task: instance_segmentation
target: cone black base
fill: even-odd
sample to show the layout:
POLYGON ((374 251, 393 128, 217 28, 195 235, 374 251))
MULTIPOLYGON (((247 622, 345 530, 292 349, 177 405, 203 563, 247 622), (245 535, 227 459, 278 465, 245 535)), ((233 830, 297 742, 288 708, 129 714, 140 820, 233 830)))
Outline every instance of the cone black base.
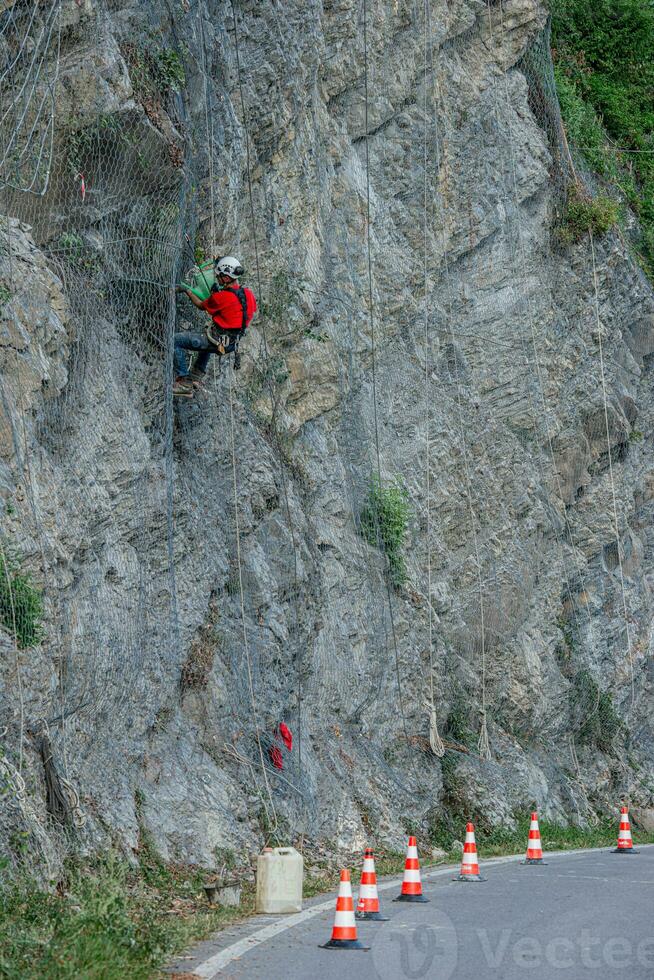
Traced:
POLYGON ((546 865, 547 863, 542 858, 540 859, 527 858, 521 862, 519 862, 523 865, 546 865))
POLYGON ((350 949, 366 951, 370 950, 370 946, 365 946, 358 940, 331 940, 324 944, 319 945, 319 948, 330 949, 350 949))
POLYGON ((616 848, 611 851, 611 853, 630 854, 636 854, 640 853, 638 850, 632 847, 633 848, 616 848))
POLYGON ((473 882, 482 882, 487 880, 486 878, 480 875, 460 875, 453 878, 452 881, 473 882))
POLYGON ((395 902, 408 902, 423 903, 427 903, 430 901, 422 895, 401 895, 392 900, 395 902))
POLYGON ((379 921, 389 921, 388 917, 384 916, 379 912, 355 912, 355 918, 360 920, 379 921))

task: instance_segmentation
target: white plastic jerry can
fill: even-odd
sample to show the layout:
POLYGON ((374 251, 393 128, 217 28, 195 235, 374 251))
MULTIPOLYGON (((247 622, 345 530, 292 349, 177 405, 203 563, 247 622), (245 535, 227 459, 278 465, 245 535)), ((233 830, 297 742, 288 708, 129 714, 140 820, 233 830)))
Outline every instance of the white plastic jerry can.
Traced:
POLYGON ((257 859, 256 892, 256 912, 261 913, 278 914, 299 912, 302 908, 303 874, 303 857, 292 847, 277 847, 273 849, 266 849, 257 859))

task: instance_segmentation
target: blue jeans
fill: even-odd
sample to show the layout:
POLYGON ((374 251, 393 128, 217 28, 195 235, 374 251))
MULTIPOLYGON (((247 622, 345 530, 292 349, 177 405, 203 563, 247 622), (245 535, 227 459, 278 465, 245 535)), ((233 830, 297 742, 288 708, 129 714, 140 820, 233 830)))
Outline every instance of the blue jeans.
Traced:
MULTIPOLYGON (((176 377, 186 377, 190 374, 187 351, 197 351, 194 366, 195 371, 206 372, 210 355, 218 353, 216 346, 210 342, 205 334, 192 332, 182 332, 174 334, 174 363, 176 377)), ((234 331, 224 331, 221 335, 224 341, 231 341, 225 345, 225 354, 234 351, 234 338, 230 336, 234 331)))
POLYGON ((217 352, 215 345, 211 344, 204 334, 191 332, 175 333, 174 340, 174 360, 176 377, 185 377, 189 375, 189 361, 186 351, 198 351, 194 366, 197 371, 206 371, 210 355, 217 352))

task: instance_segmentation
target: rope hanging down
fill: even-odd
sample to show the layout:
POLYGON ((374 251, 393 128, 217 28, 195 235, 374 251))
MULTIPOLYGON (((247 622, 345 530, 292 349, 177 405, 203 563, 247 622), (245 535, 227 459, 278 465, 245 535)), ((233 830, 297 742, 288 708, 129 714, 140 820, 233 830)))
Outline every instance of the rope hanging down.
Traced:
MULTIPOLYGON (((516 308, 521 300, 525 306, 526 318, 529 324, 543 423, 546 429, 546 439, 559 499, 565 500, 555 456, 553 443, 547 418, 547 403, 545 393, 545 384, 539 356, 536 332, 536 319, 529 291, 526 287, 528 280, 528 266, 523 233, 523 224, 519 217, 520 211, 516 158, 514 149, 515 141, 512 126, 513 110, 508 79, 505 72, 503 80, 509 139, 510 176, 516 225, 516 236, 518 251, 514 246, 514 240, 511 234, 506 235, 510 248, 513 276, 510 280, 510 286, 516 308), (519 275, 525 287, 519 294, 513 282, 519 275), (518 254, 520 259, 520 269, 518 269, 518 254)), ((525 367, 525 386, 534 428, 536 431, 541 417, 534 403, 529 382, 530 366, 528 343, 520 331, 525 367)), ((551 526, 559 551, 568 597, 574 594, 568 570, 563 540, 556 520, 551 519, 551 526)), ((546 486, 547 480, 540 454, 536 452, 535 459, 542 486, 546 486)), ((492 9, 488 5, 488 24, 491 43, 494 49, 495 39, 492 9)), ((572 533, 567 512, 564 507, 563 518, 571 547, 575 555, 572 533)), ((498 101, 494 85, 493 96, 495 117, 498 130, 501 126, 498 101)), ((502 36, 506 35, 503 8, 499 13, 502 36)), ((586 612, 590 628, 590 611, 586 605, 586 612)))
MULTIPOLYGON (((245 657, 251 716, 253 721, 257 750, 267 798, 260 794, 268 823, 274 831, 278 825, 277 816, 268 775, 268 769, 265 759, 255 695, 251 655, 245 608, 241 546, 241 542, 234 406, 232 370, 228 371, 229 381, 230 445, 234 519, 234 527, 238 575, 239 601, 243 646, 245 657)), ((212 115, 207 104, 205 108, 205 137, 209 152, 210 210, 210 231, 212 248, 215 248, 216 222, 214 188, 214 156, 212 115)), ((202 40, 201 44, 203 65, 205 76, 205 96, 208 96, 206 64, 206 46, 203 26, 201 26, 202 40)), ((242 95, 240 76, 240 59, 234 10, 232 5, 232 13, 234 17, 236 53, 239 86, 242 95)), ((213 369, 214 391, 218 400, 216 365, 214 358, 213 369)), ((246 133, 246 150, 248 171, 249 175, 249 143, 246 133)), ((258 256, 255 236, 255 252, 258 273, 258 256)))
MULTIPOLYGON (((632 647, 624 581, 622 552, 618 518, 608 417, 608 403, 604 365, 602 334, 599 313, 599 299, 593 232, 589 228, 589 239, 592 263, 594 298, 594 308, 598 337, 601 383, 613 510, 613 521, 620 577, 620 582, 630 676, 631 706, 633 710, 635 696, 634 669, 632 647)), ((556 461, 552 437, 547 420, 547 407, 543 374, 538 349, 536 333, 536 320, 530 294, 525 292, 533 351, 550 459, 560 501, 565 499, 556 461)), ((511 126, 511 115, 509 111, 509 141, 514 204, 517 216, 519 205, 518 182, 514 148, 515 142, 511 126)), ((582 570, 573 536, 568 510, 564 506, 563 515, 565 530, 571 549, 576 573, 581 577, 582 570)), ((566 563, 562 540, 556 522, 552 520, 552 529, 559 545, 568 595, 572 601, 573 591, 566 563)), ((517 237, 520 256, 523 282, 527 283, 527 261, 522 223, 518 220, 517 237)), ((590 641, 594 646, 591 611, 588 603, 583 603, 590 641)), ((504 85, 507 109, 511 108, 508 77, 504 74, 504 85)), ((573 181, 579 182, 570 155, 566 140, 565 151, 569 159, 573 181)), ((504 10, 500 6, 500 18, 503 36, 507 30, 504 20, 504 10)), ((493 33, 492 16, 489 6, 489 23, 491 38, 493 33)), ((549 292, 551 306, 553 299, 550 285, 549 292)), ((545 484, 541 466, 541 483, 545 484)), ((599 702, 600 691, 598 687, 597 697, 599 702)))
MULTIPOLYGON (((461 443, 467 508, 469 513, 471 525, 480 616, 480 638, 482 659, 481 688, 480 729, 478 740, 478 750, 481 757, 488 761, 491 757, 487 726, 486 705, 486 645, 485 602, 482 577, 482 570, 477 528, 477 519, 473 502, 469 460, 469 451, 463 409, 463 402, 459 360, 456 354, 453 358, 453 368, 455 380, 459 435, 461 443)), ((454 330, 454 308, 452 278, 448 254, 448 244, 446 240, 445 204, 441 204, 441 237, 447 296, 446 318, 450 344, 454 352, 457 348, 454 330)), ((438 122, 438 115, 435 114, 436 143, 441 149, 445 187, 442 198, 446 202, 448 165, 446 141, 443 137, 438 122)), ((436 75, 436 101, 443 105, 446 117, 448 117, 446 101, 440 79, 436 75)))
POLYGON ((428 114, 428 90, 429 68, 431 64, 431 48, 429 44, 430 8, 429 0, 424 1, 424 72, 423 83, 424 87, 423 120, 424 129, 423 152, 423 255, 424 293, 423 302, 425 363, 424 382, 424 410, 426 447, 425 460, 426 531, 427 543, 427 596, 428 618, 429 668, 429 685, 430 699, 427 703, 429 714, 429 739, 432 752, 439 757, 444 756, 445 750, 438 728, 437 715, 435 704, 433 643, 432 569, 431 478, 431 420, 430 416, 431 394, 431 367, 428 304, 428 181, 427 176, 428 154, 427 126, 428 114))
MULTIPOLYGON (((364 65, 364 108, 366 195, 366 243, 369 323, 371 342, 371 364, 375 451, 376 459, 376 474, 381 488, 381 463, 377 397, 376 368, 375 323, 371 238, 371 195, 369 137, 369 105, 367 0, 363 0, 363 43, 364 65)), ((404 736, 408 746, 409 740, 406 718, 403 702, 398 647, 390 580, 388 574, 385 579, 394 656, 399 705, 404 736)), ((412 766, 416 767, 412 756, 412 766)))
MULTIPOLYGON (((530 292, 526 288, 522 293, 525 302, 542 411, 542 419, 545 426, 548 451, 559 499, 563 504, 565 497, 556 460, 553 440, 548 421, 546 388, 537 337, 537 323, 530 292)), ((524 238, 523 223, 519 218, 519 199, 517 169, 514 147, 515 141, 512 126, 512 107, 507 74, 504 78, 505 103, 507 111, 514 208, 517 226, 517 239, 521 265, 522 283, 528 283, 528 263, 524 238)), ((564 537, 560 534, 557 520, 551 519, 551 525, 559 550, 568 599, 573 602, 574 592, 568 569, 564 547, 564 537)), ((574 570, 580 582, 584 574, 574 539, 567 506, 562 506, 562 514, 566 536, 572 553, 574 570)), ((590 603, 583 603, 589 639, 595 650, 590 603)), ((573 181, 578 181, 563 129, 563 148, 573 181)), ((545 487, 546 481, 540 457, 537 457, 541 482, 545 487)), ((554 299, 550 281, 547 277, 550 308, 554 307, 554 299)), ((533 405, 529 391, 530 402, 535 428, 538 421, 538 414, 533 405)), ((500 8, 500 19, 502 34, 506 36, 503 8, 500 8)), ((491 38, 493 38, 493 24, 491 11, 489 7, 489 27, 491 38)), ((512 248, 512 267, 517 271, 516 254, 512 248)), ((529 361, 525 346, 525 364, 528 373, 529 361)), ((582 782, 582 786, 588 803, 588 795, 582 782)), ((549 28, 548 24, 547 43, 549 52, 549 28)), ((588 804, 587 812, 594 813, 588 804)), ((598 704, 600 691, 598 687, 597 696, 598 704)), ((496 107, 497 124, 500 125, 496 107)), ((575 736, 571 736, 573 746, 575 736)))
MULTIPOLYGON (((238 28, 234 0, 230 0, 233 24, 238 86, 243 117, 243 127, 245 138, 245 156, 251 229, 255 260, 255 266, 259 295, 263 296, 260 255, 257 239, 251 156, 251 146, 244 92, 238 28)), ((284 465, 280 464, 279 471, 286 522, 291 540, 293 563, 294 589, 293 605, 296 636, 299 637, 299 579, 297 545, 297 536, 290 506, 288 486, 284 465)), ((279 459, 282 455, 278 430, 275 421, 276 404, 273 387, 271 363, 265 320, 262 319, 261 331, 265 358, 267 367, 266 376, 270 397, 272 417, 271 430, 279 459)), ((302 770, 302 659, 298 653, 296 678, 298 707, 297 738, 297 758, 298 778, 301 778, 302 770)))
POLYGON ((591 250, 594 296, 594 311, 598 340, 600 375, 603 401, 603 405, 611 490, 614 527, 618 561, 623 613, 626 635, 627 654, 630 673, 631 703, 632 711, 635 703, 635 687, 633 653, 624 579, 622 547, 619 525, 617 503, 611 445, 604 355, 603 351, 602 330, 599 301, 599 290, 596 261, 595 245, 592 231, 589 227, 589 239, 591 250))

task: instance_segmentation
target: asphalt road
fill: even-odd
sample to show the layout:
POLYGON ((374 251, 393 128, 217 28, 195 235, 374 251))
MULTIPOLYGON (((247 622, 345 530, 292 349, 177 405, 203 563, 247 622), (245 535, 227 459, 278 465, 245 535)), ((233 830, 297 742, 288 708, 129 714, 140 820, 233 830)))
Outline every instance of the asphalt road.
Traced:
POLYGON ((438 869, 423 875, 424 893, 431 903, 423 905, 393 904, 391 900, 398 891, 396 880, 381 883, 380 896, 388 922, 359 922, 359 938, 372 948, 368 951, 319 949, 331 934, 334 900, 325 908, 325 898, 312 902, 300 916, 258 917, 225 932, 176 963, 174 969, 206 978, 217 977, 227 980, 467 980, 524 980, 527 976, 545 980, 580 980, 584 977, 638 980, 654 980, 654 846, 641 848, 639 855, 615 855, 607 851, 549 855, 547 866, 521 866, 515 858, 481 863, 488 880, 481 883, 451 882, 452 870, 438 869))

